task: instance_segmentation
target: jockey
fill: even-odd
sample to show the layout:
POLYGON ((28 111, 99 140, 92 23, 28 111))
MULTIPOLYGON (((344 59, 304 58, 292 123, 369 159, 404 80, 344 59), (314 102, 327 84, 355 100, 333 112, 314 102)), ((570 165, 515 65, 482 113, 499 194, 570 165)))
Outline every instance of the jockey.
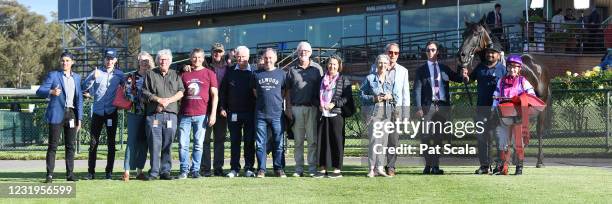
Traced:
MULTIPOLYGON (((533 87, 520 73, 523 63, 520 55, 510 55, 507 59, 507 75, 502 78, 498 81, 496 90, 494 93, 493 110, 503 101, 526 92, 527 93, 535 96, 536 95, 533 87)), ((493 173, 507 175, 508 173, 508 164, 510 157, 509 142, 513 139, 512 135, 516 136, 516 125, 520 125, 519 117, 500 117, 500 123, 496 129, 497 133, 498 153, 501 163, 498 163, 496 169, 494 169, 493 173)), ((515 153, 518 158, 515 175, 521 175, 522 173, 524 156, 524 138, 522 137, 517 140, 515 136, 513 148, 515 153)))

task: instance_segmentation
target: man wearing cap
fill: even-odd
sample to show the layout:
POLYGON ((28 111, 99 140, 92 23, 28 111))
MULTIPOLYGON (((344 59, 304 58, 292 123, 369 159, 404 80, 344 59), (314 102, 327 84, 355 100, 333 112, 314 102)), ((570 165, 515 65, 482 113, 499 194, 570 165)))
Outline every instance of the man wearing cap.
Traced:
MULTIPOLYGON (((216 122, 212 128, 206 128, 205 137, 203 148, 203 154, 202 156, 203 160, 201 164, 201 172, 203 176, 207 177, 211 175, 211 134, 214 136, 213 141, 213 159, 212 163, 213 173, 216 176, 224 176, 223 168, 224 162, 224 146, 227 129, 227 115, 222 115, 220 107, 216 107, 217 112, 216 115, 218 116, 216 122)), ((219 43, 214 43, 211 47, 212 57, 209 68, 215 73, 218 84, 222 84, 227 70, 228 65, 227 61, 223 59, 225 50, 223 44, 219 43)))
POLYGON ((470 83, 476 80, 477 82, 477 114, 476 121, 481 121, 485 122, 485 133, 477 135, 478 147, 478 155, 480 164, 480 168, 476 170, 475 174, 488 174, 490 167, 490 139, 496 125, 494 120, 491 117, 490 107, 493 102, 492 96, 496 88, 497 81, 508 73, 507 72, 505 67, 500 60, 500 48, 490 48, 485 50, 485 61, 482 62, 468 75, 467 69, 463 69, 463 73, 464 81, 470 83))
POLYGON ((45 80, 36 92, 39 97, 49 98, 49 100, 45 116, 46 120, 49 125, 49 139, 46 157, 46 183, 51 183, 53 179, 53 175, 55 164, 55 157, 61 132, 63 131, 65 147, 66 173, 66 181, 78 181, 73 172, 74 165, 75 143, 76 134, 81 125, 83 110, 83 98, 81 94, 81 87, 80 85, 81 79, 80 75, 71 71, 73 63, 74 56, 68 53, 63 53, 60 58, 62 69, 49 72, 45 80))
POLYGON ((90 142, 88 164, 88 174, 85 179, 90 180, 95 178, 95 169, 97 157, 97 151, 101 132, 103 127, 106 127, 108 151, 105 179, 111 179, 115 156, 115 139, 117 127, 117 110, 112 103, 115 97, 117 88, 124 80, 124 75, 122 71, 115 67, 117 60, 117 51, 113 49, 107 49, 104 54, 104 66, 94 69, 88 76, 83 83, 83 91, 93 96, 94 101, 92 106, 91 125, 90 134, 91 138, 90 142))
POLYGON ((295 152, 294 157, 296 163, 294 177, 299 177, 303 176, 304 171, 303 167, 304 163, 304 140, 307 141, 308 148, 307 159, 310 175, 314 175, 317 171, 316 140, 316 129, 318 109, 318 92, 320 83, 323 73, 321 66, 310 59, 312 52, 311 45, 307 42, 300 42, 297 46, 297 52, 298 58, 297 63, 288 68, 287 75, 289 95, 287 103, 287 107, 286 114, 289 120, 296 120, 292 129, 295 139, 295 152))

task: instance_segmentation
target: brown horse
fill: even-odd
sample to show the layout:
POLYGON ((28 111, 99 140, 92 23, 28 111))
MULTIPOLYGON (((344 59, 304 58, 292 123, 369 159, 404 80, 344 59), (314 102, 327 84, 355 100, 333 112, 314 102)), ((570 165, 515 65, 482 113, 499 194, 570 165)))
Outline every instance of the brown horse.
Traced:
MULTIPOLYGON (((550 115, 551 93, 550 83, 551 77, 548 70, 538 63, 534 57, 528 54, 521 54, 524 65, 520 72, 534 87, 536 93, 539 98, 546 102, 548 107, 544 113, 538 115, 537 124, 538 150, 538 159, 536 167, 542 167, 543 163, 543 157, 542 144, 543 132, 545 129, 547 124, 546 122, 550 115)), ((483 18, 480 22, 472 23, 466 22, 466 29, 463 34, 463 42, 458 52, 458 66, 465 68, 471 67, 472 62, 475 55, 479 55, 482 62, 484 59, 484 49, 493 47, 502 48, 499 40, 497 37, 493 36, 485 23, 483 18)))

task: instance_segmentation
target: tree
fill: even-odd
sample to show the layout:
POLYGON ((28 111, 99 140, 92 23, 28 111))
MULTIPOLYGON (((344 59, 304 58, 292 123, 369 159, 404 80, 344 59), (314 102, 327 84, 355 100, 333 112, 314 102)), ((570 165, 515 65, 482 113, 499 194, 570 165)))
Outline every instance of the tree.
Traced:
POLYGON ((47 71, 58 66, 58 58, 61 52, 60 45, 61 26, 55 20, 47 24, 44 17, 35 13, 31 12, 27 8, 15 1, 11 0, 0 0, 0 30, 1 34, 0 39, 0 87, 23 87, 34 84, 38 84, 42 75, 47 71))

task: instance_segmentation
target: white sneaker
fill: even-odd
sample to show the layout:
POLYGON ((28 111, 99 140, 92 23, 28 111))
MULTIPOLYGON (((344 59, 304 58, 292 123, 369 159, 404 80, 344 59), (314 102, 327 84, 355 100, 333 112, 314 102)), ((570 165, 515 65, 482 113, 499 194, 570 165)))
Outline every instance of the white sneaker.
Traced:
POLYGON ((378 167, 380 168, 377 168, 375 173, 380 176, 385 177, 389 177, 389 174, 388 176, 382 167, 378 167))
POLYGON ((302 177, 303 175, 303 173, 301 172, 296 172, 291 175, 294 177, 302 177))
POLYGON ((368 175, 367 173, 366 177, 371 178, 375 177, 375 173, 373 169, 370 169, 368 175))
POLYGON ((248 170, 245 172, 245 176, 248 177, 255 177, 255 173, 252 171, 248 170))
POLYGON ((232 178, 238 176, 238 172, 234 171, 236 170, 231 170, 230 173, 229 172, 226 176, 230 178, 232 178))

